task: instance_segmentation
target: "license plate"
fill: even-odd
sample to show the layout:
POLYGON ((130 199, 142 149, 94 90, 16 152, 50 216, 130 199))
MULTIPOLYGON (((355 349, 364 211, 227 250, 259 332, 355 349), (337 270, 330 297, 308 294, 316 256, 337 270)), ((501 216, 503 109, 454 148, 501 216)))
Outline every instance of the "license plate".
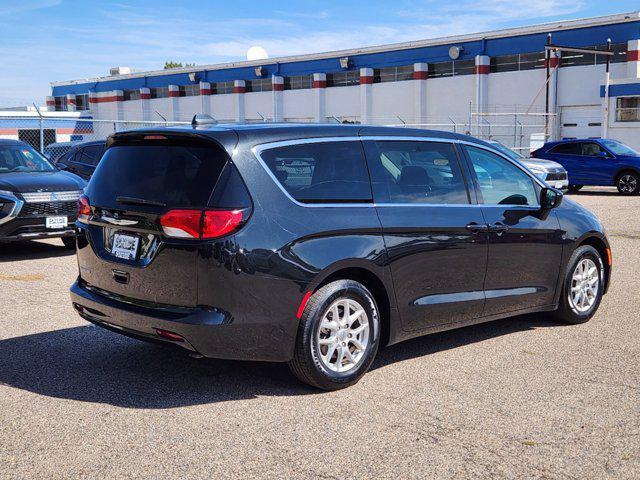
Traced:
POLYGON ((46 228, 49 229, 57 229, 66 228, 68 225, 68 221, 67 217, 63 216, 64 217, 47 217, 46 220, 46 228))
POLYGON ((555 188, 560 189, 563 187, 563 183, 562 182, 558 182, 555 184, 555 188))
POLYGON ((128 260, 136 260, 140 238, 136 236, 116 233, 113 240, 112 250, 111 252, 115 257, 128 260))

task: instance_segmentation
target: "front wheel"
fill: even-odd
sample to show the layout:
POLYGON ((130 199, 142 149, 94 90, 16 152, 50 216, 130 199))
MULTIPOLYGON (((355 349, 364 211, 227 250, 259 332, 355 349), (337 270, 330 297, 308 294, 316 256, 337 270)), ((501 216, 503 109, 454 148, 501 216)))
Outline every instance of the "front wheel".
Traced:
POLYGON ((617 188, 619 192, 624 195, 637 195, 640 191, 640 178, 638 174, 634 172, 624 172, 618 179, 616 183, 617 188))
POLYGON ((604 286, 604 268, 601 257, 596 249, 588 245, 584 245, 575 250, 569 261, 565 275, 559 306, 554 315, 561 321, 572 324, 584 323, 591 319, 598 309, 602 298, 604 286))
POLYGON ((324 390, 337 390, 354 384, 366 373, 373 361, 377 352, 380 334, 380 325, 378 309, 375 300, 366 287, 359 283, 351 280, 338 280, 325 285, 311 296, 301 317, 293 359, 289 363, 290 370, 300 381, 324 390))
POLYGON ((567 188, 568 193, 576 193, 582 189, 583 187, 583 185, 569 185, 567 188))

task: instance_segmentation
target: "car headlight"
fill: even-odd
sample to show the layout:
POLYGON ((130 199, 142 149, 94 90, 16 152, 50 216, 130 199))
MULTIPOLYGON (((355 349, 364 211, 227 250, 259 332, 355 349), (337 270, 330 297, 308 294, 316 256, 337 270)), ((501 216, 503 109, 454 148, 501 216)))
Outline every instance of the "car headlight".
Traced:
POLYGON ((8 191, 0 190, 0 197, 7 197, 11 199, 15 199, 16 197, 15 193, 10 191, 8 191))

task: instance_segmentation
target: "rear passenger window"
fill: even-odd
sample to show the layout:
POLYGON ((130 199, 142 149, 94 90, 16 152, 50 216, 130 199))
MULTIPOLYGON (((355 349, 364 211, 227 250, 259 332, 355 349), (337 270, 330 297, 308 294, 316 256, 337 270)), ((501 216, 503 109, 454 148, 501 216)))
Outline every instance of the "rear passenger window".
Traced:
POLYGON ((580 143, 565 143, 554 146, 549 153, 578 155, 582 155, 582 149, 580 143))
POLYGON ((372 198, 369 176, 360 141, 346 141, 344 142, 334 142, 299 144, 269 149, 262 152, 260 156, 276 179, 293 198, 304 203, 338 203, 371 202, 372 198))
POLYGON ((376 201, 396 203, 449 204, 468 204, 469 200, 466 187, 456 153, 452 144, 421 141, 376 141, 371 152, 376 194, 376 201))

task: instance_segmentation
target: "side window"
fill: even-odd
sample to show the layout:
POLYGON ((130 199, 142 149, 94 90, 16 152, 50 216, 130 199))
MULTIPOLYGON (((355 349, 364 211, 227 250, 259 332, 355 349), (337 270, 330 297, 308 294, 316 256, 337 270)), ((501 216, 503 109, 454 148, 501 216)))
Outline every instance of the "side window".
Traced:
POLYGON ((368 144, 367 151, 370 158, 376 201, 387 203, 456 204, 469 204, 469 197, 457 156, 453 144, 427 141, 387 141, 381 140, 368 144))
POLYGON ((582 155, 587 156, 599 156, 601 152, 604 152, 607 157, 610 157, 609 153, 597 143, 593 142, 583 142, 582 145, 582 155))
POLYGON ((557 145, 550 150, 550 153, 565 154, 578 155, 582 155, 582 149, 580 143, 563 143, 558 145, 557 145))
POLYGON ((372 201, 372 196, 369 176, 362 148, 361 142, 357 141, 330 142, 297 144, 265 150, 261 154, 262 159, 277 180, 292 197, 303 203, 351 203, 372 201))
MULTIPOLYGON (((102 155, 102 147, 98 145, 92 145, 82 149, 82 154, 79 161, 82 163, 94 166, 96 166, 102 155)), ((76 160, 78 157, 76 154, 76 160)))
POLYGON ((466 146, 465 148, 470 158, 478 183, 484 204, 497 205, 528 205, 533 206, 538 204, 537 193, 532 179, 522 170, 507 160, 491 152, 478 148, 466 146))

